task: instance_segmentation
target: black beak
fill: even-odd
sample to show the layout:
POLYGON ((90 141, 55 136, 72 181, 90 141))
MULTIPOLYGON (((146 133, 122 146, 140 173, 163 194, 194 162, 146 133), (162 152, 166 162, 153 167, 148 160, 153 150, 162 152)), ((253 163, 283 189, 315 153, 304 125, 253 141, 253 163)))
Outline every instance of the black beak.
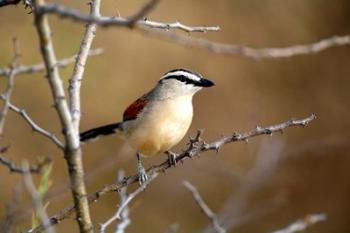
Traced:
POLYGON ((214 82, 211 81, 207 79, 203 78, 201 78, 199 86, 206 87, 210 87, 215 85, 214 82))

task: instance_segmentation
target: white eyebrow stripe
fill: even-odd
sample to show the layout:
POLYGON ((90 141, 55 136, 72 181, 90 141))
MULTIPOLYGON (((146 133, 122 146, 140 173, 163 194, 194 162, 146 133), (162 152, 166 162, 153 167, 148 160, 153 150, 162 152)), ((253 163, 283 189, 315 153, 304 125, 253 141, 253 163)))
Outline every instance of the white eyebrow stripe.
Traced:
POLYGON ((168 73, 161 78, 162 79, 172 76, 181 76, 181 75, 185 76, 190 79, 197 81, 199 81, 202 79, 196 75, 193 74, 188 72, 182 71, 174 71, 176 72, 172 72, 168 73))

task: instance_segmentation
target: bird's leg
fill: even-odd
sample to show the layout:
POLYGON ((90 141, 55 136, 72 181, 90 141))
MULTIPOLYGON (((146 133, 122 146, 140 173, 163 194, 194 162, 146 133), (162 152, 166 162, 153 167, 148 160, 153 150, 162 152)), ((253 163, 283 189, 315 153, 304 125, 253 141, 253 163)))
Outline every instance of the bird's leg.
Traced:
POLYGON ((137 170, 138 179, 140 186, 146 185, 144 184, 147 182, 148 178, 146 171, 142 164, 140 154, 138 153, 136 153, 136 156, 137 170))
POLYGON ((168 156, 168 158, 169 166, 173 166, 175 167, 177 162, 176 160, 177 156, 176 153, 175 153, 171 151, 167 151, 165 152, 168 156))

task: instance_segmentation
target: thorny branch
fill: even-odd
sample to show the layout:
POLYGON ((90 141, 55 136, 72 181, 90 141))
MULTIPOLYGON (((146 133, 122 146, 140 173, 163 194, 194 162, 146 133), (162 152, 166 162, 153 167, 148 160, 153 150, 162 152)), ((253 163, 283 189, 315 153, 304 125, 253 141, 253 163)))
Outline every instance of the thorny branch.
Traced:
MULTIPOLYGON (((242 141, 246 141, 250 138, 262 135, 271 135, 276 132, 283 132, 286 128, 300 126, 306 126, 317 117, 313 114, 310 116, 300 120, 291 120, 278 124, 265 127, 257 127, 250 131, 243 133, 237 133, 224 137, 218 139, 210 143, 203 142, 201 138, 203 131, 199 130, 195 138, 191 138, 188 148, 176 155, 176 162, 183 162, 187 159, 204 152, 213 150, 218 151, 220 147, 231 142, 242 141)), ((105 186, 99 190, 89 195, 88 199, 89 203, 94 203, 101 197, 107 193, 117 191, 126 186, 138 182, 138 174, 130 176, 122 181, 105 186)), ((74 212, 74 206, 70 206, 62 210, 49 218, 51 224, 53 225, 58 223, 70 216, 70 214, 74 212)), ((172 167, 170 161, 167 160, 157 165, 154 165, 147 169, 147 172, 149 176, 156 173, 163 172, 172 167)), ((43 228, 41 225, 30 231, 34 233, 41 232, 43 228)))
POLYGON ((10 172, 13 172, 23 174, 27 172, 32 173, 40 173, 43 167, 49 163, 51 163, 52 159, 49 157, 47 157, 41 161, 38 162, 38 164, 29 166, 24 170, 22 166, 19 166, 10 160, 2 156, 1 155, 2 154, 3 154, 8 150, 9 146, 5 147, 0 148, 0 159, 0 163, 2 164, 9 169, 10 172))
POLYGON ((18 60, 20 56, 20 54, 18 42, 16 38, 13 38, 14 57, 12 62, 10 65, 9 72, 7 76, 8 80, 7 83, 7 87, 5 91, 2 95, 4 96, 4 103, 2 108, 0 111, 0 138, 3 134, 4 126, 5 125, 5 121, 9 106, 10 102, 10 97, 12 93, 14 85, 15 73, 14 71, 18 64, 18 60))
MULTIPOLYGON (((278 48, 255 48, 247 46, 235 44, 226 44, 214 42, 205 39, 193 37, 169 31, 171 29, 178 29, 187 32, 196 32, 217 31, 221 29, 217 26, 201 26, 195 27, 184 25, 179 22, 171 23, 165 23, 152 21, 145 19, 147 20, 140 20, 135 23, 136 28, 146 34, 180 44, 185 46, 203 48, 215 53, 234 55, 239 55, 254 59, 271 58, 284 58, 298 55, 313 54, 317 53, 332 47, 336 47, 350 45, 350 35, 339 36, 335 36, 323 39, 319 41, 308 44, 304 44, 278 48), (162 30, 154 30, 156 29, 164 29, 162 30)), ((43 13, 49 13, 56 14, 64 18, 68 18, 75 21, 92 23, 93 22, 101 26, 122 26, 129 27, 132 22, 132 18, 114 17, 109 17, 103 16, 97 17, 84 14, 74 9, 65 7, 65 6, 53 4, 48 4, 39 8, 39 11, 43 13)))
POLYGON ((145 188, 151 181, 157 177, 158 173, 153 173, 146 182, 146 183, 136 189, 135 191, 128 195, 127 196, 121 203, 121 204, 115 214, 104 223, 99 225, 101 226, 99 228, 99 233, 104 233, 106 229, 106 227, 116 220, 121 220, 121 215, 125 208, 127 208, 128 204, 138 195, 145 190, 145 188))
MULTIPOLYGON (((72 116, 73 126, 79 135, 79 127, 81 115, 80 97, 80 93, 81 81, 82 81, 85 69, 85 66, 91 46, 94 38, 96 34, 96 23, 89 23, 86 25, 86 29, 81 42, 80 47, 76 60, 72 75, 70 80, 68 89, 69 93, 70 107, 70 111, 72 116)), ((95 0, 89 3, 91 4, 90 11, 90 15, 95 16, 95 17, 100 15, 100 0, 95 0)))
MULTIPOLYGON (((29 125, 32 129, 34 131, 39 133, 48 138, 55 143, 58 147, 62 149, 64 148, 64 144, 52 133, 42 128, 37 124, 33 121, 33 120, 27 113, 24 109, 21 109, 9 102, 8 104, 9 108, 9 109, 23 117, 24 119, 29 125)), ((4 95, 0 95, 0 97, 2 100, 6 100, 6 98, 4 95)))
POLYGON ((184 181, 183 184, 192 194, 196 202, 207 217, 208 217, 212 224, 214 228, 217 233, 225 233, 226 231, 219 223, 217 218, 216 216, 208 206, 203 199, 198 191, 195 186, 193 186, 190 182, 186 181, 184 181))
MULTIPOLYGON (((45 64, 41 63, 40 64, 30 65, 18 65, 13 69, 14 75, 27 74, 31 74, 33 73, 45 71, 45 64)), ((68 66, 70 64, 75 62, 78 55, 74 55, 74 56, 58 60, 55 66, 59 67, 59 68, 68 66)), ((89 51, 88 56, 93 56, 100 55, 103 51, 103 49, 99 48, 98 49, 94 49, 89 51)), ((0 68, 0 76, 7 76, 11 73, 11 68, 0 68)))
MULTIPOLYGON (((84 175, 82 157, 79 135, 75 129, 72 122, 72 118, 65 95, 63 82, 59 74, 56 57, 51 37, 52 34, 48 22, 47 16, 42 14, 39 10, 40 7, 45 6, 44 0, 36 0, 34 3, 34 22, 39 38, 41 52, 46 68, 47 76, 57 113, 59 117, 62 129, 65 139, 65 147, 64 151, 65 157, 67 163, 71 186, 71 190, 74 202, 77 222, 81 233, 91 233, 93 230, 86 193, 86 189, 84 181, 84 175)), ((93 3, 90 7, 94 7, 93 3)))
POLYGON ((128 18, 129 27, 133 27, 137 21, 138 21, 145 17, 160 1, 161 0, 151 0, 143 6, 139 11, 132 16, 128 18))
POLYGON ((333 36, 329 38, 322 39, 319 41, 308 44, 296 45, 278 48, 255 48, 237 44, 227 44, 215 42, 206 39, 200 38, 195 38, 188 35, 185 35, 169 31, 155 30, 150 30, 139 28, 144 34, 167 40, 184 46, 198 48, 203 48, 211 52, 221 54, 234 55, 238 55, 253 59, 274 58, 286 58, 299 55, 315 54, 325 50, 329 48, 342 46, 346 46, 350 45, 350 35, 338 36, 333 36))
MULTIPOLYGON (((41 14, 55 14, 63 18, 67 18, 78 22, 95 23, 101 26, 119 26, 130 27, 130 24, 132 24, 138 28, 154 28, 170 30, 171 29, 177 29, 188 32, 197 32, 218 31, 220 28, 217 26, 199 26, 193 27, 184 25, 179 22, 171 23, 164 23, 147 20, 140 20, 135 23, 133 20, 135 17, 128 18, 112 16, 113 17, 103 16, 93 16, 79 12, 79 11, 73 8, 69 8, 62 5, 52 4, 48 4, 39 7, 38 10, 41 14)), ((151 8, 144 12, 147 13, 151 8)), ((155 5, 153 3, 152 7, 155 5)))
POLYGON ((286 228, 279 230, 271 232, 273 233, 293 233, 303 231, 307 228, 315 224, 326 220, 327 219, 327 215, 323 213, 318 213, 314 214, 311 214, 307 215, 302 219, 300 219, 286 227, 286 228))
MULTIPOLYGON (((121 211, 120 216, 120 222, 116 225, 115 232, 116 233, 124 233, 127 227, 131 222, 130 218, 129 217, 129 211, 130 213, 128 206, 127 206, 121 211)), ((118 193, 120 198, 120 204, 121 204, 126 201, 127 197, 127 187, 123 187, 125 188, 120 189, 118 193)), ((118 173, 118 180, 116 181, 120 182, 124 179, 125 175, 125 174, 124 170, 120 170, 118 173)))

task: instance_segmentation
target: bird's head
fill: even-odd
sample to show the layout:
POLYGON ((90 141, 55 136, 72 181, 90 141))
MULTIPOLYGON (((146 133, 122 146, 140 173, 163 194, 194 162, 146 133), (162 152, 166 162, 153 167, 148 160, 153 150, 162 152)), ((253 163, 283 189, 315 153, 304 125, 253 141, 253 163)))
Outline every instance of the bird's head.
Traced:
POLYGON ((213 86, 214 84, 213 82, 205 78, 201 74, 185 69, 175 69, 169 71, 163 75, 161 79, 159 80, 158 85, 160 88, 165 89, 170 92, 176 95, 192 95, 194 94, 203 88, 213 86))

